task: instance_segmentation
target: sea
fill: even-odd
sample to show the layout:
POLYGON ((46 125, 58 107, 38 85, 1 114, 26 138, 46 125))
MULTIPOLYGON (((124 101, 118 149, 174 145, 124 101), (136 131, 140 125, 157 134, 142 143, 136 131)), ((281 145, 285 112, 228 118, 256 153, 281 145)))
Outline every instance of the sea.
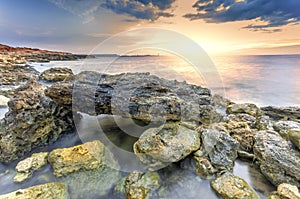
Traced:
MULTIPOLYGON (((177 56, 102 56, 96 56, 92 58, 73 61, 52 61, 48 63, 28 63, 41 72, 52 67, 66 67, 72 69, 76 74, 82 71, 96 71, 101 73, 116 74, 130 72, 146 72, 166 79, 182 81, 201 86, 210 88, 213 94, 219 94, 237 103, 254 103, 260 107, 267 106, 300 106, 300 55, 265 55, 229 56, 210 56, 211 65, 206 66, 200 62, 196 65, 181 57, 177 56)), ((210 180, 205 180, 196 175, 192 172, 187 172, 185 180, 173 183, 168 189, 170 195, 166 198, 198 198, 200 194, 205 198, 220 198, 209 187, 210 180), (194 195, 191 195, 191 187, 194 195)), ((0 194, 6 193, 37 184, 44 183, 55 179, 51 173, 51 168, 46 167, 33 176, 39 175, 46 176, 42 180, 38 178, 34 178, 21 184, 16 184, 12 182, 15 173, 14 168, 17 162, 10 164, 0 164, 0 194)), ((258 171, 251 162, 244 162, 237 160, 233 172, 244 179, 257 190, 261 198, 268 198, 268 194, 275 189, 258 171)), ((34 150, 35 152, 42 151, 49 151, 54 148, 63 147, 68 147, 81 142, 79 136, 66 135, 57 142, 52 145, 34 150)), ((8 109, 4 107, 0 109, 0 118, 4 117, 5 113, 8 109)), ((113 198, 109 194, 100 198, 113 198)))

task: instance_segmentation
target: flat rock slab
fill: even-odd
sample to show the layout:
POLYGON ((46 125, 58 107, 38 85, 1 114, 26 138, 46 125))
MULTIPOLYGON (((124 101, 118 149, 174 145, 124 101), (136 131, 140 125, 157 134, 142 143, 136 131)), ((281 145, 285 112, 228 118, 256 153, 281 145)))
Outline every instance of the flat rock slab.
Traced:
POLYGON ((54 171, 54 175, 57 177, 65 176, 71 173, 81 170, 91 170, 96 169, 100 167, 104 157, 105 149, 104 145, 99 141, 92 141, 94 142, 89 142, 69 148, 56 149, 49 153, 48 162, 52 165, 54 171))
POLYGON ((282 183, 288 183, 300 186, 300 154, 298 150, 294 148, 276 132, 272 131, 258 131, 255 136, 255 143, 253 148, 255 157, 261 171, 271 183, 277 186, 282 183))
POLYGON ((243 179, 228 172, 226 172, 211 182, 211 186, 222 198, 227 199, 259 199, 259 197, 252 187, 249 186, 247 182, 243 179))
POLYGON ((51 87, 46 90, 46 94, 55 101, 66 106, 72 105, 73 110, 92 115, 109 114, 124 116, 148 122, 157 120, 161 121, 162 119, 176 121, 192 121, 204 123, 210 123, 212 117, 213 109, 211 105, 212 97, 209 89, 203 88, 199 86, 189 84, 182 82, 166 80, 146 73, 126 73, 115 75, 110 75, 93 72, 84 72, 68 78, 63 82, 54 83, 51 87))
POLYGON ((35 186, 27 188, 28 189, 21 189, 11 193, 4 195, 0 195, 0 199, 68 199, 69 197, 66 184, 54 182, 53 183, 49 183, 35 186))

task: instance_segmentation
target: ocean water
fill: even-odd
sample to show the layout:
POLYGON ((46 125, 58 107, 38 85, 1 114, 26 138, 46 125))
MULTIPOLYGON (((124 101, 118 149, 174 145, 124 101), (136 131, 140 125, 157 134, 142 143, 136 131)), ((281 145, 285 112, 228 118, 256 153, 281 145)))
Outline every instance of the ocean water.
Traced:
POLYGON ((56 61, 48 63, 33 63, 37 70, 42 71, 51 67, 69 67, 76 73, 86 70, 90 70, 95 71, 112 74, 127 72, 147 72, 168 79, 176 79, 180 81, 186 81, 193 84, 211 88, 214 93, 222 94, 235 102, 249 102, 257 104, 259 106, 266 106, 270 105, 279 106, 285 106, 300 105, 300 55, 259 55, 257 56, 216 56, 211 58, 215 66, 215 68, 211 74, 201 72, 201 66, 194 66, 182 58, 173 56, 156 56, 134 57, 99 57, 95 59, 88 59, 76 61, 56 61), (207 79, 216 83, 211 86, 209 85, 207 79))
MULTIPOLYGON (((300 55, 282 55, 280 56, 227 56, 211 57, 215 67, 210 73, 200 72, 202 66, 194 66, 180 57, 168 56, 112 57, 98 57, 94 59, 89 59, 74 61, 55 61, 48 63, 30 63, 40 72, 52 67, 67 67, 72 69, 75 74, 87 70, 113 74, 128 72, 147 72, 168 79, 174 79, 211 88, 213 93, 221 94, 236 102, 251 102, 263 107, 268 105, 281 106, 300 105, 300 55), (207 80, 216 80, 215 84, 211 87, 207 80)), ((200 195, 206 198, 219 198, 209 187, 209 180, 203 180, 191 170, 179 170, 164 176, 166 182, 167 198, 196 198, 200 195), (176 179, 177 173, 184 173, 184 179, 168 184, 168 179, 176 179)), ((0 194, 7 193, 22 188, 55 180, 52 174, 52 169, 48 166, 36 173, 32 179, 20 184, 16 184, 12 182, 15 173, 14 168, 17 162, 10 164, 0 164, 0 194)), ((258 171, 250 162, 244 162, 237 160, 233 173, 243 178, 252 186, 256 189, 262 198, 268 198, 267 195, 275 189, 258 171)), ((81 142, 80 137, 75 133, 66 135, 52 145, 35 149, 34 152, 43 151, 50 151, 55 148, 72 146, 81 142)), ((0 108, 0 118, 3 118, 7 108, 0 108)), ((113 198, 110 194, 100 198, 113 198)), ((115 132, 116 135, 122 132, 115 132)))

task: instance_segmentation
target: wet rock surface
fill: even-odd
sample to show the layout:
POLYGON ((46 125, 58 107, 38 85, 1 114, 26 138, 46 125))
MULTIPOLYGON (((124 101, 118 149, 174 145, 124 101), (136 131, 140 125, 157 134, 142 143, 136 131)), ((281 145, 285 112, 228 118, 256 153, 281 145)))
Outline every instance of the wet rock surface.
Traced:
POLYGON ((255 191, 251 188, 245 180, 228 172, 225 173, 219 176, 214 180, 211 182, 211 186, 222 198, 227 199, 259 199, 259 197, 255 191))
POLYGON ((118 193, 123 193, 127 199, 147 199, 151 197, 151 192, 152 192, 159 188, 160 184, 160 176, 155 172, 149 172, 145 173, 137 171, 134 171, 131 173, 126 177, 116 186, 115 191, 118 193))
POLYGON ((139 139, 134 145, 134 152, 139 158, 149 169, 154 170, 167 165, 173 162, 177 162, 183 159, 191 153, 197 150, 200 146, 200 140, 198 132, 190 129, 179 123, 167 123, 162 126, 157 128, 151 128, 147 130, 141 135, 139 139))
POLYGON ((0 199, 38 199, 42 198, 53 199, 67 199, 69 198, 66 185, 62 183, 53 182, 53 183, 38 185, 24 189, 18 190, 14 192, 4 195, 0 195, 0 199))
POLYGON ((4 119, 3 126, 3 130, 0 136, 0 162, 9 162, 22 156, 36 147, 48 144, 50 142, 57 140, 62 133, 70 132, 74 127, 72 116, 72 113, 67 109, 59 105, 49 98, 45 96, 44 91, 46 87, 34 81, 31 81, 15 90, 15 94, 8 104, 9 110, 4 119))
POLYGON ((62 81, 67 77, 74 74, 73 73, 72 70, 68 68, 64 68, 59 67, 55 68, 51 68, 46 70, 41 73, 40 78, 41 79, 45 81, 52 82, 62 81))
POLYGON ((300 186, 299 182, 300 178, 300 155, 299 151, 295 149, 285 140, 276 132, 272 131, 260 131, 255 135, 254 154, 258 164, 261 171, 271 183, 277 186, 282 183, 288 183, 300 186))
POLYGON ((81 145, 76 146, 69 148, 56 149, 50 152, 48 159, 49 162, 53 168, 55 177, 65 176, 71 173, 81 170, 91 170, 96 169, 100 167, 105 157, 105 148, 103 144, 99 141, 95 141, 91 142, 88 142, 81 145))
POLYGON ((37 153, 33 154, 29 157, 19 162, 16 167, 16 171, 17 173, 15 177, 14 178, 14 182, 21 182, 31 177, 33 173, 41 168, 47 164, 48 152, 40 152, 42 153, 37 153))

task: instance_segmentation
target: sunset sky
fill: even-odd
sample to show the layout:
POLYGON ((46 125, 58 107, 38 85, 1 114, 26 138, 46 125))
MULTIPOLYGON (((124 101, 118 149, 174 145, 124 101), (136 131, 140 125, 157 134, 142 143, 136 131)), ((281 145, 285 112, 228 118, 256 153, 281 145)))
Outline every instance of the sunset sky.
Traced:
MULTIPOLYGON (((77 53, 87 53, 104 40, 121 32, 139 28, 164 28, 183 34, 199 44, 209 54, 225 53, 242 54, 300 54, 300 0, 185 0, 55 0, 0 0, 0 43, 15 46, 24 46, 35 47, 53 50, 62 50, 77 53)), ((111 50, 117 47, 127 46, 138 47, 139 42, 161 42, 163 36, 157 30, 157 34, 145 34, 145 30, 140 34, 131 35, 123 33, 117 44, 111 46, 111 50)), ((176 41, 171 45, 176 45, 176 41)))

